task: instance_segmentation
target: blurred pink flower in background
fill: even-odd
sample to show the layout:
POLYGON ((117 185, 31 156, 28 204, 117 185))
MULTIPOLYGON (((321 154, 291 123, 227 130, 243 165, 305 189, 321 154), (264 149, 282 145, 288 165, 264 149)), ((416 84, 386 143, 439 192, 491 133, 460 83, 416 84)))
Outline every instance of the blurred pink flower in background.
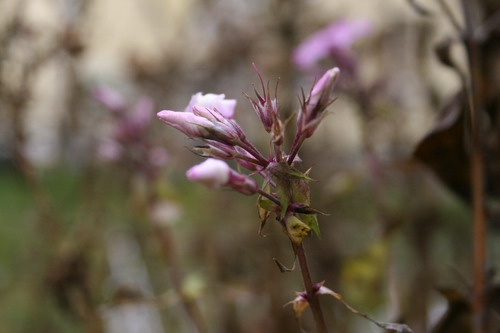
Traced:
POLYGON ((118 92, 103 85, 99 85, 94 91, 93 95, 95 99, 108 109, 112 111, 117 112, 123 111, 127 107, 124 99, 118 92))
POLYGON ((357 20, 341 20, 334 22, 305 39, 295 50, 292 56, 293 62, 302 70, 306 71, 314 69, 317 63, 324 58, 331 57, 336 63, 340 67, 344 70, 351 70, 355 66, 356 58, 351 52, 352 45, 358 40, 371 34, 373 30, 372 24, 366 20, 359 19, 357 20))
POLYGON ((115 129, 115 137, 120 141, 136 140, 146 134, 152 119, 153 109, 153 101, 149 98, 141 97, 129 114, 124 115, 117 121, 118 125, 115 129))
POLYGON ((163 147, 156 145, 150 131, 154 105, 151 99, 147 97, 140 97, 132 107, 127 103, 125 97, 118 92, 105 86, 98 86, 94 93, 94 98, 113 114, 112 131, 111 135, 107 138, 101 141, 97 148, 97 155, 101 160, 109 162, 121 162, 132 163, 138 170, 152 176, 157 174, 161 168, 165 166, 168 161, 168 153, 163 147))

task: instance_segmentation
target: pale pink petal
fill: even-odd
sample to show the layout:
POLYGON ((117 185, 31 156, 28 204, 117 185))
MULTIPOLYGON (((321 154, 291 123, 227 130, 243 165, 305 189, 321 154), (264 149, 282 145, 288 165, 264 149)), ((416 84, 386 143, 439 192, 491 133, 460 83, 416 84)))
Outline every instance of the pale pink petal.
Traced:
POLYGON ((196 137, 202 137, 208 134, 206 127, 207 128, 212 127, 212 123, 208 120, 202 117, 197 116, 192 113, 188 112, 176 111, 164 110, 157 113, 158 118, 162 121, 175 128, 182 132, 191 138, 196 137))

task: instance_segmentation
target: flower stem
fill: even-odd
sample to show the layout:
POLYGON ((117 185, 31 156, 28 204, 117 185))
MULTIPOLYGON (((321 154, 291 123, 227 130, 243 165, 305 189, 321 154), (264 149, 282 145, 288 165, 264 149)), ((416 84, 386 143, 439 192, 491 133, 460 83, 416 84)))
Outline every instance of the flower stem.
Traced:
POLYGON ((307 294, 307 298, 315 321, 317 329, 319 333, 328 333, 318 296, 314 289, 314 285, 312 281, 303 244, 299 244, 301 245, 294 246, 300 264, 301 272, 303 280, 307 294))
POLYGON ((297 134, 292 145, 291 152, 287 160, 287 164, 290 165, 292 164, 301 146, 305 139, 306 138, 302 135, 298 135, 300 134, 298 132, 297 134))
POLYGON ((468 96, 471 154, 470 158, 471 168, 471 172, 470 176, 472 197, 473 223, 474 280, 473 299, 473 304, 474 326, 473 332, 478 333, 482 333, 486 330, 484 318, 486 297, 485 292, 486 280, 485 282, 486 259, 486 220, 484 208, 484 191, 485 187, 484 174, 484 162, 481 122, 481 108, 483 103, 482 98, 483 93, 481 87, 482 81, 479 62, 480 62, 480 51, 476 40, 474 40, 474 32, 476 24, 471 14, 475 4, 462 0, 462 8, 464 13, 465 29, 466 37, 464 44, 468 57, 469 81, 466 87, 468 96))
POLYGON ((278 199, 271 194, 264 191, 260 189, 259 188, 258 193, 261 195, 267 198, 276 204, 276 205, 281 206, 279 199, 278 199))
POLYGON ((258 149, 253 146, 249 141, 245 140, 241 140, 239 146, 247 151, 259 161, 259 163, 258 164, 264 167, 267 167, 269 163, 269 160, 264 157, 258 150, 258 149))

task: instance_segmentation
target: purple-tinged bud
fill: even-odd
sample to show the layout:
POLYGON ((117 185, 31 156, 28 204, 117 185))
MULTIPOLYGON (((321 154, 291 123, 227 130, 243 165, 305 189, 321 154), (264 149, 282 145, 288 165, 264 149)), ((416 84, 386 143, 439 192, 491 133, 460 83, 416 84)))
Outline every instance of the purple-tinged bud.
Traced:
POLYGON ((162 121, 171 126, 182 132, 186 135, 191 138, 197 137, 206 138, 210 137, 209 129, 214 126, 210 121, 205 118, 197 116, 194 113, 177 111, 164 110, 157 113, 158 118, 162 121))
POLYGON ((126 104, 124 98, 116 91, 105 86, 101 85, 95 89, 93 94, 95 99, 108 109, 114 112, 121 112, 126 108, 126 104))
POLYGON ((194 166, 188 170, 186 174, 188 179, 192 181, 198 182, 208 187, 213 189, 218 188, 228 183, 230 178, 231 169, 228 164, 220 160, 210 158, 205 161, 199 164, 194 166))
POLYGON ((297 118, 298 129, 301 135, 305 138, 310 137, 314 132, 325 115, 324 111, 334 100, 332 96, 334 88, 338 79, 340 71, 336 66, 326 72, 313 87, 310 93, 303 103, 298 119, 297 118))
POLYGON ((230 99, 225 99, 225 94, 211 94, 211 93, 203 95, 201 92, 199 92, 192 96, 190 101, 188 105, 185 110, 187 112, 193 112, 193 107, 198 106, 205 107, 211 109, 215 109, 220 112, 221 115, 227 119, 233 119, 234 111, 237 101, 230 99))
POLYGON ((339 76, 340 70, 336 67, 335 67, 325 72, 318 82, 315 84, 307 100, 308 108, 310 108, 310 112, 313 112, 314 109, 322 106, 321 103, 330 103, 332 99, 332 93, 339 76))
POLYGON ((245 135, 243 131, 239 125, 233 120, 224 118, 221 113, 216 110, 212 110, 205 107, 195 106, 193 108, 193 114, 200 117, 206 119, 212 123, 212 127, 207 128, 211 135, 203 138, 219 141, 225 144, 231 145, 235 145, 239 143, 242 139, 245 139, 245 135))
POLYGON ((254 194, 258 192, 259 188, 256 182, 251 178, 245 175, 240 174, 231 169, 230 177, 228 185, 239 192, 246 195, 250 195, 254 194))
POLYGON ((192 149, 195 153, 203 157, 209 157, 213 158, 229 160, 233 159, 237 154, 236 150, 234 146, 227 145, 217 141, 207 139, 205 140, 208 145, 204 146, 197 146, 192 149))

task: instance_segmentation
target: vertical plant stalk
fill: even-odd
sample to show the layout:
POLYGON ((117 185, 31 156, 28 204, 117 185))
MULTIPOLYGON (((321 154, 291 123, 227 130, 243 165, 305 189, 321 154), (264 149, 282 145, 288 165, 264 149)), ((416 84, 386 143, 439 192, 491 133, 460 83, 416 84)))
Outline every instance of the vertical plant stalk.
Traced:
POLYGON ((466 0, 462 0, 462 11, 463 9, 466 28, 464 45, 467 53, 469 73, 469 83, 467 89, 467 94, 469 110, 470 137, 471 149, 470 164, 471 162, 471 172, 470 176, 471 184, 473 216, 473 262, 474 276, 473 299, 473 325, 475 333, 481 333, 485 332, 484 320, 485 300, 485 279, 486 257, 486 221, 484 209, 484 162, 481 133, 481 75, 479 65, 480 54, 477 43, 474 39, 473 4, 466 0))
POLYGON ((318 296, 315 289, 314 284, 312 281, 310 271, 308 266, 307 259, 304 248, 302 242, 300 245, 294 246, 297 256, 299 260, 300 267, 303 280, 307 294, 307 299, 311 308, 318 332, 321 333, 328 333, 327 327, 324 318, 318 296))
POLYGON ((198 333, 207 333, 207 328, 204 321, 198 306, 192 299, 183 292, 182 287, 183 276, 180 270, 180 266, 177 261, 172 234, 169 227, 165 226, 156 225, 155 230, 162 249, 163 254, 166 265, 170 271, 170 276, 173 285, 180 297, 184 308, 193 325, 198 333))
MULTIPOLYGON (((206 323, 200 310, 198 305, 194 299, 186 294, 183 290, 184 275, 181 264, 179 262, 175 244, 175 238, 172 231, 172 228, 168 225, 157 223, 152 219, 148 217, 148 221, 154 229, 157 239, 160 245, 165 265, 169 273, 169 277, 172 283, 174 289, 181 301, 183 307, 192 326, 194 331, 198 333, 206 333, 208 330, 206 323)), ((149 206, 149 208, 153 207, 155 203, 157 203, 159 199, 153 188, 153 183, 154 179, 152 179, 150 185, 149 192, 147 195, 149 206)))

